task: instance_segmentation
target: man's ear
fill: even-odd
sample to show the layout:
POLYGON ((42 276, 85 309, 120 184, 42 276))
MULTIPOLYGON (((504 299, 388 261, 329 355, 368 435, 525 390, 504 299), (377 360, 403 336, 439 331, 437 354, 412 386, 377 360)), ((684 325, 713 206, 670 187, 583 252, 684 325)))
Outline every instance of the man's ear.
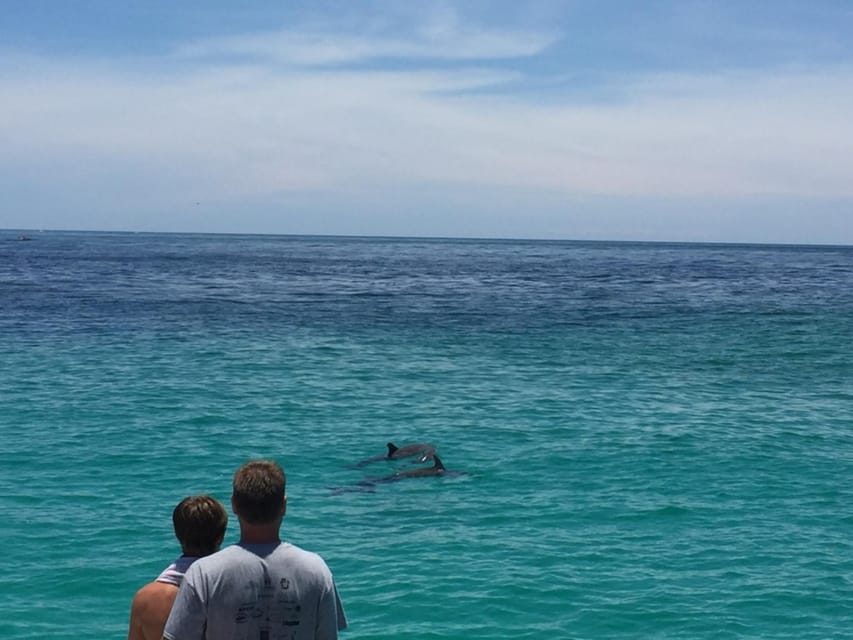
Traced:
POLYGON ((233 494, 231 495, 230 502, 232 511, 239 519, 239 514, 237 509, 235 505, 235 502, 233 494))
POLYGON ((281 515, 283 518, 286 512, 287 503, 287 499, 286 494, 282 500, 281 515))

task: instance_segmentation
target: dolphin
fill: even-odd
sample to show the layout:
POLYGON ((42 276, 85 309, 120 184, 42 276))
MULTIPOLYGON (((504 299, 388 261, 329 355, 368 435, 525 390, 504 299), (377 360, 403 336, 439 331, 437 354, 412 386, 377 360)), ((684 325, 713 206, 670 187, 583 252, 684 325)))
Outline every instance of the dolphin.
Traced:
POLYGON ((436 449, 433 445, 425 443, 418 443, 410 444, 398 447, 391 442, 387 442, 387 453, 373 456, 353 464, 350 468, 359 469, 378 461, 383 460, 397 460, 408 457, 418 456, 418 462, 425 462, 432 459, 436 449))
POLYGON ((399 471, 389 476, 372 480, 373 482, 382 483, 393 482, 409 478, 430 477, 436 476, 447 477, 455 477, 467 475, 466 472, 446 469, 438 455, 433 454, 432 458, 434 462, 433 466, 423 467, 399 471))
POLYGON ((406 445, 399 447, 395 446, 391 441, 387 443, 388 452, 386 457, 389 459, 397 459, 414 456, 419 456, 419 462, 424 462, 434 458, 435 454, 435 446, 425 443, 417 443, 406 445))
POLYGON ((370 477, 362 480, 350 487, 329 487, 333 490, 333 495, 338 495, 357 492, 362 493, 374 493, 376 485, 400 481, 409 478, 440 476, 445 477, 454 477, 468 475, 464 472, 447 470, 438 456, 433 454, 432 458, 434 462, 433 466, 423 467, 400 471, 388 476, 382 477, 370 477))
POLYGON ((432 457, 434 464, 432 467, 425 467, 397 472, 393 476, 389 476, 386 480, 390 481, 393 480, 406 478, 432 476, 441 475, 445 474, 447 470, 438 456, 433 452, 432 457))

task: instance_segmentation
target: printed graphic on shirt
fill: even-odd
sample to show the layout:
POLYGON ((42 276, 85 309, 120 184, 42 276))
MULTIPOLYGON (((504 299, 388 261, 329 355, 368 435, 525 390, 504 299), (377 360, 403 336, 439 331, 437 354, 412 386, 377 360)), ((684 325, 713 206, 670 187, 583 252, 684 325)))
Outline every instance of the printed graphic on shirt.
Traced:
POLYGON ((301 608, 295 593, 291 593, 290 582, 287 578, 281 578, 276 584, 266 572, 262 582, 250 582, 243 587, 244 595, 234 618, 237 625, 257 628, 257 640, 291 640, 296 637, 296 628, 300 624, 301 608))

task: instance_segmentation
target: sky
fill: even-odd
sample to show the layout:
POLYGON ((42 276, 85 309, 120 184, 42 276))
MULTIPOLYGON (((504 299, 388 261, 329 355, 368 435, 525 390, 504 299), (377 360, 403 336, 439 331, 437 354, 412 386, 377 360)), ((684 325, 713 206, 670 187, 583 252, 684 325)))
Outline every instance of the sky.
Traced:
POLYGON ((853 3, 846 0, 692 0, 357 1, 76 0, 0 0, 0 228, 663 241, 853 244, 853 3))

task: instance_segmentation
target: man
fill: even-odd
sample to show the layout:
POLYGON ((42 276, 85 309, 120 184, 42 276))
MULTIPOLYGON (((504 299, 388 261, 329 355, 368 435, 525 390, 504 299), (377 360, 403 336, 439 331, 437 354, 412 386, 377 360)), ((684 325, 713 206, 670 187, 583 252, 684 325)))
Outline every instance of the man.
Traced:
POLYGON ((332 574, 323 559, 317 555, 280 540, 280 528, 286 509, 285 476, 281 467, 273 461, 248 461, 233 476, 232 509, 240 524, 240 542, 198 561, 189 568, 164 630, 166 640, 230 640, 236 638, 259 640, 334 640, 347 623, 332 574))
POLYGON ((218 550, 223 540, 227 524, 227 513, 223 505, 209 495, 189 496, 178 504, 173 511, 172 517, 175 534, 182 547, 182 556, 163 571, 157 579, 141 588, 136 594, 132 602, 128 635, 128 640, 160 640, 165 624, 187 569, 198 558, 209 555, 218 550))

